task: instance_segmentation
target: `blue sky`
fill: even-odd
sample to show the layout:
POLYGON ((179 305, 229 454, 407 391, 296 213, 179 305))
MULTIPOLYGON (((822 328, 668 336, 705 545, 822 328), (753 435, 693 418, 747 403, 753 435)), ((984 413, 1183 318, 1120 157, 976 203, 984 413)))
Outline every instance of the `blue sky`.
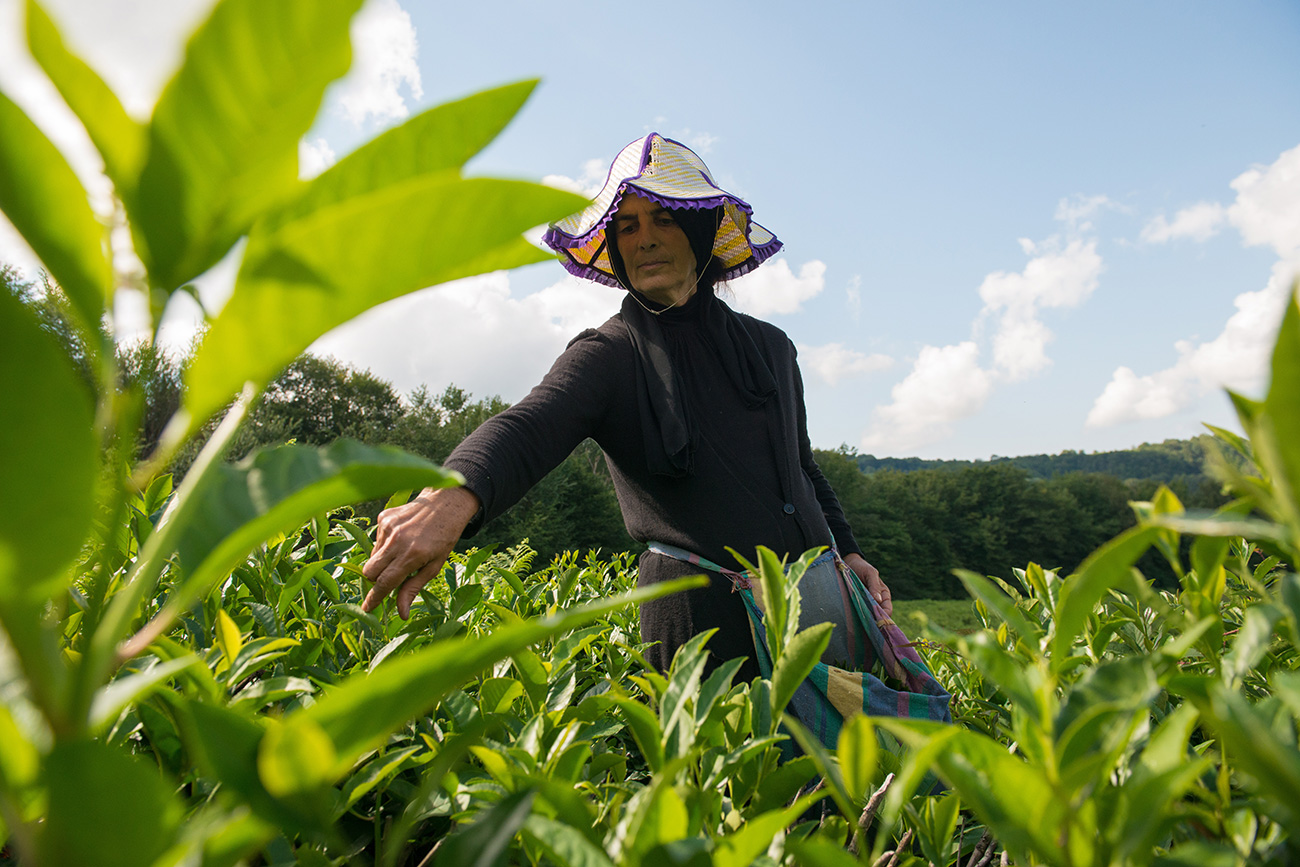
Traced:
MULTIPOLYGON (((1201 432, 1201 422, 1232 425, 1222 385, 1261 394, 1268 346, 1300 252, 1300 5, 1294 2, 909 3, 430 3, 419 0, 371 0, 356 23, 357 67, 330 95, 302 150, 307 175, 421 108, 508 81, 539 76, 543 82, 511 127, 468 167, 471 173, 529 178, 591 190, 622 145, 653 130, 696 146, 722 185, 743 196, 786 245, 780 256, 732 286, 734 305, 780 325, 800 348, 813 444, 887 455, 956 458, 1118 448, 1201 432)), ((572 335, 616 310, 616 291, 567 278, 557 264, 546 264, 416 293, 330 335, 316 347, 390 379, 401 391, 456 383, 481 396, 523 397, 572 335)), ((60 2, 49 5, 73 41, 140 112, 146 109, 204 2, 60 2)), ((16 0, 0 0, 0 39, 15 17, 16 0)), ((30 84, 11 73, 0 84, 18 100, 30 84)), ((207 292, 220 298, 225 272, 212 275, 207 292)), ((176 310, 174 334, 184 335, 186 311, 176 310)))

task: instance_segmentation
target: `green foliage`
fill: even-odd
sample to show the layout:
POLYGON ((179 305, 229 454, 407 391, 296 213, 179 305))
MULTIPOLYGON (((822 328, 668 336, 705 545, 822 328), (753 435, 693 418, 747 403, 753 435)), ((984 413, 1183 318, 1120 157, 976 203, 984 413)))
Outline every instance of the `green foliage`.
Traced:
MULTIPOLYGON (((1300 524, 1292 437, 1281 438, 1300 399, 1300 313, 1295 296, 1290 303, 1274 355, 1272 387, 1263 403, 1236 398, 1246 438, 1223 436, 1250 464, 1219 461, 1221 472, 1240 499, 1213 513, 1189 513, 1167 488, 1136 510, 1141 522, 1097 550, 1069 577, 1031 564, 1010 582, 961 574, 987 627, 967 636, 932 628, 930 637, 945 647, 931 658, 955 696, 955 727, 878 717, 853 732, 868 744, 883 730, 911 748, 882 811, 886 826, 905 825, 921 839, 932 862, 939 851, 938 802, 909 800, 924 771, 933 771, 987 829, 1018 864, 1289 863, 1295 856, 1300 769, 1297 735, 1300 707, 1295 698, 1300 632, 1293 626, 1300 582, 1287 564, 1296 562, 1300 524), (1178 591, 1158 591, 1133 565, 1150 550, 1165 558, 1180 581, 1178 591), (1184 532, 1199 535, 1186 546, 1184 532)), ((939 831, 951 827, 945 811, 939 831)))
MULTIPOLYGON (((985 574, 1005 574, 1016 565, 1034 561, 1068 571, 1078 567, 1093 549, 1137 522, 1128 502, 1153 498, 1161 482, 1149 479, 1129 480, 1111 474, 1074 472, 1038 479, 1014 460, 990 462, 949 462, 954 466, 913 470, 879 469, 867 474, 856 472, 863 457, 843 450, 815 452, 818 464, 833 486, 868 560, 876 565, 897 599, 956 598, 964 595, 959 584, 951 578, 954 568, 965 568, 985 574)), ((1189 507, 1214 508, 1226 502, 1218 484, 1202 477, 1177 477, 1170 486, 1189 507)), ((1178 578, 1160 556, 1149 555, 1140 563, 1146 575, 1163 587, 1175 587, 1178 578)))
MULTIPOLYGON (((223 0, 189 44, 185 61, 147 125, 131 121, 93 71, 69 52, 37 4, 27 3, 29 46, 99 149, 145 268, 152 312, 247 236, 237 289, 182 375, 186 388, 159 435, 181 369, 146 347, 116 352, 97 325, 118 290, 104 236, 66 162, 10 101, 0 102, 0 205, 60 282, 37 295, 5 275, 0 301, 0 378, 12 409, 0 427, 6 484, 0 538, 0 858, 30 865, 416 864, 700 865, 873 864, 892 849, 899 863, 990 863, 1000 850, 1018 864, 1292 863, 1300 824, 1300 576, 1300 299, 1287 306, 1264 401, 1233 395, 1246 436, 1217 432, 1238 457, 1216 462, 1235 499, 1215 511, 1194 511, 1168 487, 1135 506, 1134 525, 1064 568, 983 569, 959 573, 983 628, 963 634, 933 626, 919 647, 954 697, 955 725, 862 716, 847 721, 832 751, 784 710, 827 641, 827 625, 800 631, 797 583, 811 551, 786 573, 769 550, 755 552, 774 676, 735 684, 740 661, 708 659, 708 632, 687 641, 665 673, 645 665, 635 603, 701 583, 702 577, 640 588, 628 555, 562 554, 533 570, 536 552, 523 546, 457 552, 401 621, 387 604, 367 614, 360 568, 374 547, 371 524, 348 504, 456 479, 423 457, 347 439, 310 445, 393 409, 391 388, 312 359, 270 384, 324 330, 381 301, 431 282, 535 259, 519 232, 581 205, 577 198, 524 183, 460 178, 460 167, 514 115, 532 84, 512 85, 431 111, 386 134, 310 183, 298 182, 293 158, 328 83, 348 66, 347 25, 358 0, 302 8, 223 0), (265 431, 295 428, 305 442, 258 450, 232 464, 243 420, 266 411, 265 431), (303 388, 322 381, 318 433, 277 405, 276 388, 303 388), (1156 557, 1176 582, 1163 590, 1144 573, 1156 557), (161 472, 193 442, 183 477, 161 472), (142 428, 154 451, 137 464, 142 428)), ((974 467, 959 485, 921 473, 909 512, 896 474, 848 477, 845 454, 827 472, 856 496, 867 490, 910 522, 978 515, 924 566, 1001 564, 1025 553, 1006 528, 1021 523, 1055 546, 1065 538, 1053 505, 1113 502, 1117 491, 1079 477, 1042 485, 1004 466, 974 467)), ((394 423, 394 433, 436 460, 496 406, 453 390, 413 406, 431 425, 394 423)), ((571 459, 586 467, 541 508, 595 499, 600 466, 587 448, 571 459)), ((887 523, 879 512, 880 543, 920 557, 925 547, 887 523)))

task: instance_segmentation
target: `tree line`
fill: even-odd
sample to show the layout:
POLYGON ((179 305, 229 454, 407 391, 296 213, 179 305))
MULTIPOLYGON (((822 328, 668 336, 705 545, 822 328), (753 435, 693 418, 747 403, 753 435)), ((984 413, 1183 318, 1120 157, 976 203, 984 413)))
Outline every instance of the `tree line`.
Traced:
MULTIPOLYGON (((836 491, 865 556, 876 565, 898 598, 964 598, 954 568, 1002 576, 1030 562, 1069 571, 1096 547, 1136 522, 1129 502, 1149 499, 1160 484, 1168 484, 1189 508, 1213 508, 1225 502, 1218 485, 1203 473, 1208 437, 1095 455, 1076 452, 982 461, 928 461, 859 455, 849 448, 815 451, 816 459, 836 491)), ((291 440, 320 446, 346 436, 372 444, 392 444, 439 464, 480 423, 510 406, 498 396, 477 398, 453 384, 436 394, 422 387, 404 399, 384 380, 333 359, 306 354, 292 362, 267 389, 236 438, 230 457, 237 459, 259 447, 291 440)), ((627 535, 601 450, 588 440, 519 502, 462 545, 510 547, 525 539, 544 562, 567 550, 641 551, 642 547, 627 535)), ((156 446, 164 421, 179 407, 186 353, 173 356, 146 342, 118 346, 119 388, 137 402, 144 421, 135 450, 142 458, 156 446)), ((62 315, 57 287, 22 283, 11 269, 0 269, 5 286, 30 305, 78 363, 85 359, 84 340, 62 315)), ((1160 583, 1174 584, 1172 570, 1152 553, 1140 567, 1160 583)), ((198 453, 199 441, 176 456, 171 469, 179 477, 198 453)), ((88 387, 97 388, 93 373, 84 371, 88 387)), ((380 503, 361 507, 373 517, 380 503)))

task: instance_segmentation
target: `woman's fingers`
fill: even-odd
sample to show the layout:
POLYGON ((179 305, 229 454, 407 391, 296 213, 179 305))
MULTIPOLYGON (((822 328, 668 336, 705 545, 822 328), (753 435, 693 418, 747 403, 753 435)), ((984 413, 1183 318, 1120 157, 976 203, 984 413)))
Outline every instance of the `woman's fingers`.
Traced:
POLYGON ((362 568, 363 575, 374 582, 363 603, 363 610, 372 611, 391 593, 396 591, 399 614, 407 620, 410 606, 422 588, 437 575, 470 519, 479 508, 478 498, 463 487, 425 492, 409 503, 386 510, 379 516, 376 548, 362 568))
POLYGON ((422 568, 415 574, 406 579, 398 589, 395 596, 398 614, 404 621, 409 619, 411 606, 421 590, 435 577, 439 574, 445 563, 445 557, 435 562, 431 562, 422 568))

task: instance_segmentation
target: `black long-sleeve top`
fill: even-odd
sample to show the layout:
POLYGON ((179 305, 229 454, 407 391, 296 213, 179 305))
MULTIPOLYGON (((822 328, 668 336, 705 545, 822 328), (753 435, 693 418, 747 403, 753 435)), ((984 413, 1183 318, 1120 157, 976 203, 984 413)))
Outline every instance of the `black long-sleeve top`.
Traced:
MULTIPOLYGON (((445 466, 462 474, 484 506, 465 534, 506 510, 588 436, 604 449, 628 533, 639 541, 660 541, 690 551, 729 568, 739 568, 727 547, 752 560, 759 544, 794 559, 810 547, 836 545, 842 554, 861 553, 836 496, 814 460, 807 432, 802 383, 793 344, 779 327, 739 314, 777 380, 777 398, 755 408, 748 407, 727 375, 702 326, 696 298, 658 318, 669 352, 681 376, 697 436, 692 474, 682 479, 653 474, 646 465, 645 428, 636 391, 636 355, 621 313, 575 337, 539 385, 522 401, 484 423, 455 449, 445 466)), ((677 647, 704 629, 720 628, 709 644, 715 662, 737 656, 752 657, 741 676, 757 676, 747 614, 725 578, 713 574, 712 586, 658 600, 642 606, 642 640, 661 642, 646 655, 660 670, 666 670, 677 647)), ((639 580, 642 585, 700 572, 698 567, 648 551, 640 560, 639 580)))

